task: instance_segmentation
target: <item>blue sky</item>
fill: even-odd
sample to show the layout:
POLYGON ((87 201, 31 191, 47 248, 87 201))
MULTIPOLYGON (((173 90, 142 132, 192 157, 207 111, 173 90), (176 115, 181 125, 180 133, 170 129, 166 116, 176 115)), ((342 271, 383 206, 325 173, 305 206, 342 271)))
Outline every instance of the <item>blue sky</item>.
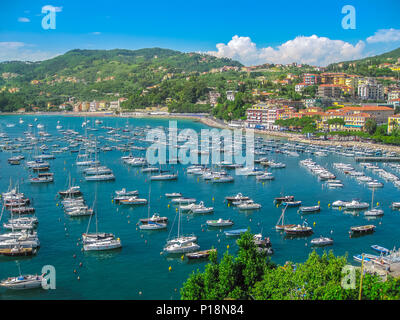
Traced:
POLYGON ((192 51, 206 52, 219 56, 226 56, 238 60, 247 65, 269 62, 281 63, 298 62, 322 65, 332 62, 382 53, 400 47, 400 0, 387 0, 373 1, 369 0, 301 1, 251 1, 208 1, 139 1, 88 1, 77 0, 59 1, 49 1, 4 0, 0 5, 0 61, 9 60, 42 60, 75 48, 88 49, 110 49, 117 48, 136 49, 146 47, 163 47, 187 52, 192 51), (56 15, 56 29, 42 29, 42 7, 48 5, 58 8, 56 15), (341 13, 344 5, 352 5, 356 11, 356 29, 342 29, 342 20, 345 15, 341 13))

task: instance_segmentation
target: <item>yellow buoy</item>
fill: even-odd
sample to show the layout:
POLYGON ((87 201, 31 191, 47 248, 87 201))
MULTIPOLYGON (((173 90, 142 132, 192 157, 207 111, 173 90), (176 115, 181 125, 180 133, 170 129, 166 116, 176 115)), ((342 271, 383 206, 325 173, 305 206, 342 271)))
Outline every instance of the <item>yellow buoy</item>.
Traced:
POLYGON ((212 201, 214 201, 214 197, 213 196, 212 201))
POLYGON ((227 249, 229 249, 229 245, 227 245, 227 249))
POLYGON ((330 203, 329 202, 328 207, 330 207, 330 203))
POLYGON ((320 201, 318 201, 318 206, 320 203, 320 201))
POLYGON ((184 260, 184 255, 182 255, 181 258, 181 260, 184 260))
POLYGON ((169 265, 169 271, 173 270, 172 269, 171 265, 170 267, 169 265))
POLYGON ((379 202, 378 201, 376 205, 379 206, 379 202))
POLYGON ((168 208, 170 208, 170 204, 168 204, 168 208))

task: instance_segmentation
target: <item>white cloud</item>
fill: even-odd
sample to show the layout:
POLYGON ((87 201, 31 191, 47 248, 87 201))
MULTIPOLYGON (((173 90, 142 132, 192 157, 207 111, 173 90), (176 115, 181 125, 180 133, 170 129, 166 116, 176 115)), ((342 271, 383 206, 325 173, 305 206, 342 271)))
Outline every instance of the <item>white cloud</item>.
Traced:
POLYGON ((100 35, 102 33, 100 32, 92 32, 93 35, 100 35))
POLYGON ((398 29, 390 28, 392 29, 380 29, 376 31, 374 35, 367 38, 366 41, 369 43, 390 42, 393 42, 400 41, 400 30, 398 29))
POLYGON ((365 45, 364 41, 359 41, 356 45, 340 40, 334 40, 324 37, 319 37, 315 35, 309 36, 299 36, 292 40, 290 40, 275 48, 271 47, 259 48, 253 43, 249 37, 240 37, 236 35, 226 44, 220 43, 216 45, 218 51, 210 51, 206 53, 219 57, 227 57, 241 62, 246 65, 256 65, 266 63, 282 63, 284 64, 293 62, 324 66, 334 62, 356 59, 362 58, 365 45))
POLYGON ((58 55, 58 54, 52 52, 48 52, 39 50, 35 50, 34 46, 21 42, 0 42, 0 61, 17 61, 15 60, 23 61, 40 61, 52 58, 58 55))
POLYGON ((24 23, 30 22, 30 19, 25 17, 20 17, 19 16, 18 21, 24 23))

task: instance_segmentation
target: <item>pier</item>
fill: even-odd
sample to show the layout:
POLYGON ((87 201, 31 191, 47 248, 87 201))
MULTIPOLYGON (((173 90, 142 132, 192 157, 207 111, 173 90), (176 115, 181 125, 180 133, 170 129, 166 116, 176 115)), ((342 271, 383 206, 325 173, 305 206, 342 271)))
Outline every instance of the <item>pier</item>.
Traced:
POLYGON ((358 162, 400 162, 400 157, 355 157, 355 161, 358 162))

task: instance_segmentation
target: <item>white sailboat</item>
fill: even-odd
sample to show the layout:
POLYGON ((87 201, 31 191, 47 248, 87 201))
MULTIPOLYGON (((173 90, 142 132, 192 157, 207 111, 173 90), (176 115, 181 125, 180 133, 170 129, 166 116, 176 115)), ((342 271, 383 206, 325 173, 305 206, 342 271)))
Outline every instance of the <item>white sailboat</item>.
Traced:
MULTIPOLYGON (((82 235, 83 247, 84 251, 99 251, 112 250, 117 249, 122 247, 120 239, 115 237, 113 234, 101 233, 98 232, 98 221, 97 216, 98 212, 96 211, 96 233, 90 233, 88 232, 90 225, 91 218, 90 217, 86 233, 82 235)), ((97 186, 96 189, 95 203, 96 203, 97 193, 97 186)))
POLYGON ((371 209, 364 212, 364 216, 371 217, 375 217, 382 216, 384 215, 384 211, 382 209, 374 208, 374 192, 375 188, 373 188, 372 192, 371 209))
POLYGON ((159 230, 166 229, 167 227, 167 223, 163 222, 152 221, 150 218, 150 210, 151 192, 151 185, 150 183, 149 192, 148 213, 147 223, 142 223, 139 227, 139 229, 144 230, 159 230))
POLYGON ((19 271, 19 276, 15 277, 10 277, 1 281, 0 286, 8 289, 19 290, 33 289, 42 287, 42 282, 46 279, 42 277, 45 275, 22 275, 20 269, 19 264, 17 263, 19 271))
POLYGON ((181 213, 179 209, 178 214, 178 232, 177 237, 168 241, 167 240, 167 244, 164 248, 164 252, 168 253, 169 254, 174 254, 191 252, 196 251, 200 249, 200 246, 194 242, 198 240, 196 236, 180 236, 180 223, 181 213))

